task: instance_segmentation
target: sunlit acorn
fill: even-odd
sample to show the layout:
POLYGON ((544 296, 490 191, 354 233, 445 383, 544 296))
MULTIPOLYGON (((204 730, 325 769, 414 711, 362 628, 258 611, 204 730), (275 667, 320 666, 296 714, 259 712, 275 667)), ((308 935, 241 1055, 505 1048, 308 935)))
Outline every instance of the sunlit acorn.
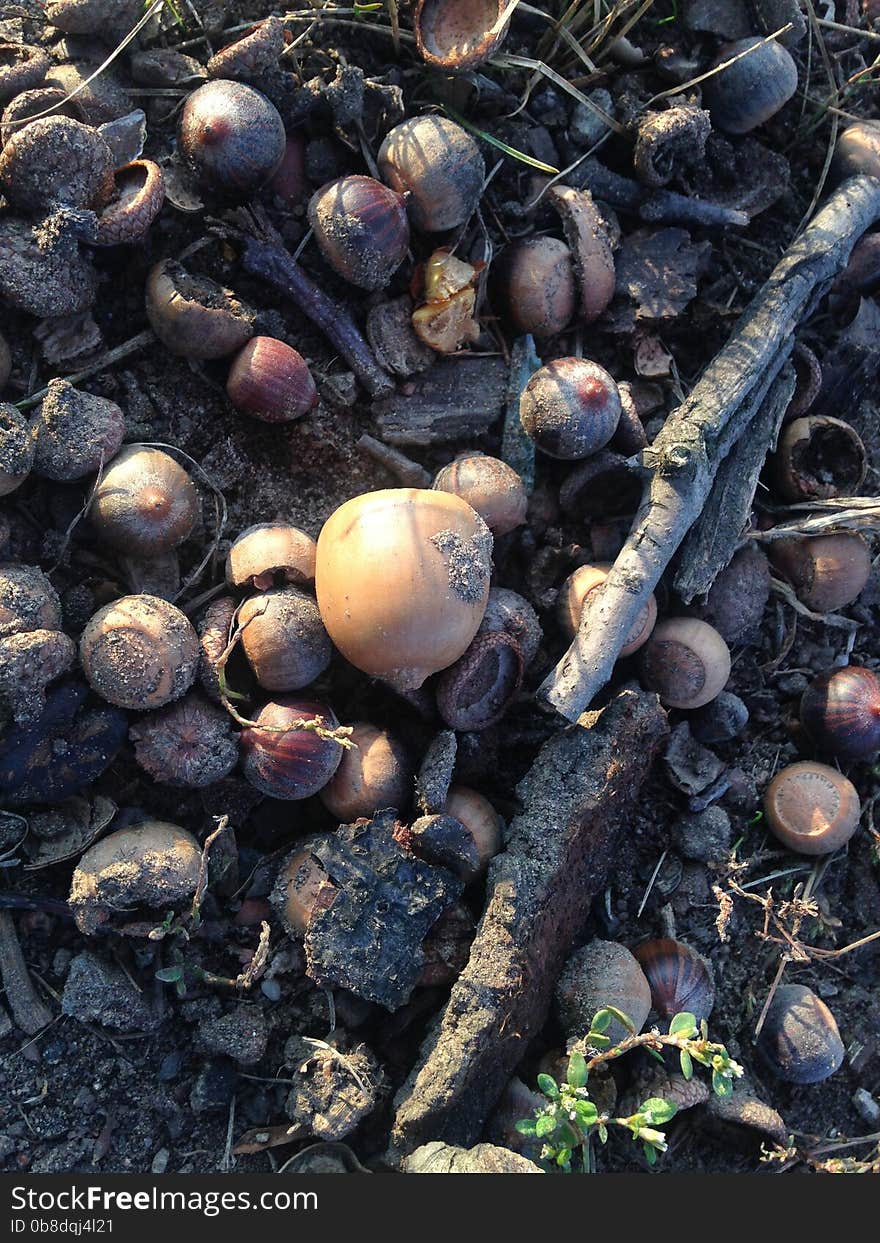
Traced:
MULTIPOLYGON (((573 638, 579 628, 581 616, 589 595, 604 583, 611 568, 609 563, 581 565, 568 577, 560 589, 557 601, 557 615, 561 626, 568 639, 573 638)), ((626 642, 619 653, 623 657, 628 656, 642 647, 649 637, 656 623, 657 611, 656 599, 652 593, 632 628, 626 642)))
POLYGON ((871 670, 857 666, 848 666, 821 674, 813 680, 803 695, 800 707, 801 724, 819 750, 841 760, 872 758, 880 749, 880 678, 871 670))
POLYGON ((313 682, 329 665, 332 653, 332 646, 313 598, 295 587, 290 586, 266 591, 245 601, 239 612, 242 648, 260 685, 266 690, 283 692, 299 690, 313 682))
POLYGON ((433 485, 434 489, 452 493, 462 498, 481 516, 496 537, 507 534, 525 521, 528 499, 524 484, 517 472, 500 459, 475 452, 470 452, 461 455, 437 473, 433 485))
POLYGON ((459 72, 472 68, 486 60, 499 49, 506 35, 511 14, 505 0, 419 0, 413 22, 418 51, 428 64, 447 72, 459 72))
POLYGON ((449 789, 442 812, 457 819, 469 831, 477 851, 478 863, 476 876, 484 873, 493 857, 499 853, 502 847, 503 821, 487 797, 469 787, 455 784, 449 789))
POLYGON ((0 565, 0 639, 12 634, 42 629, 57 630, 61 628, 62 616, 60 600, 48 578, 38 567, 22 564, 5 563, 0 565))
POLYGON ((71 639, 58 629, 36 629, 14 633, 0 640, 0 715, 8 712, 17 723, 37 722, 46 704, 46 687, 69 668, 75 659, 76 649, 71 639))
POLYGON ((107 466, 120 450, 126 431, 125 417, 116 402, 76 389, 67 380, 55 379, 50 381, 47 394, 43 400, 32 428, 35 448, 34 469, 37 474, 53 480, 76 480, 96 471, 103 466, 107 466))
POLYGON ((698 1021, 708 1019, 714 1005, 715 987, 710 967, 704 957, 683 943, 666 937, 640 944, 632 950, 650 985, 652 1006, 660 1016, 667 1019, 678 1013, 686 1012, 694 1015, 698 1021))
POLYGON ((271 16, 239 35, 233 42, 223 47, 208 60, 207 67, 208 76, 213 79, 226 79, 249 80, 257 77, 275 67, 284 49, 284 25, 279 17, 271 16))
POLYGON ((349 823, 361 817, 370 817, 382 809, 389 808, 405 811, 411 799, 413 770, 405 749, 394 735, 369 723, 359 722, 352 726, 350 741, 355 745, 350 749, 345 749, 336 772, 330 781, 319 793, 321 801, 330 813, 343 823, 349 823))
POLYGON ((706 78, 702 85, 704 105, 709 109, 714 124, 725 132, 738 135, 747 133, 769 120, 791 99, 797 89, 798 81, 797 67, 790 53, 775 40, 763 41, 758 37, 751 37, 723 45, 713 63, 713 69, 738 56, 735 62, 706 78))
POLYGON ((539 449, 550 456, 567 460, 586 458, 602 449, 614 434, 621 414, 621 402, 616 383, 607 371, 596 363, 581 358, 562 358, 539 368, 530 378, 523 391, 520 402, 520 418, 523 428, 539 449))
POLYGON ((647 642, 641 650, 640 663, 642 680, 647 689, 656 691, 665 707, 688 709, 700 707, 714 699, 723 689, 730 675, 731 662, 730 651, 718 632, 711 626, 697 618, 667 618, 657 623, 647 642))
POLYGON ((257 336, 248 342, 234 360, 227 379, 226 392, 236 409, 253 417, 269 423, 294 421, 307 413, 317 404, 318 394, 306 361, 299 352, 284 342, 271 337, 257 336))
POLYGON ((153 911, 173 910, 178 904, 191 898, 198 883, 201 860, 200 846, 192 835, 174 824, 155 820, 148 820, 109 834, 87 850, 81 857, 72 877, 69 903, 79 930, 89 936, 117 916, 133 914, 143 908, 153 911))
POLYGON ((85 676, 98 695, 116 706, 141 711, 160 707, 181 697, 193 683, 197 671, 199 651, 197 635, 187 617, 173 605, 158 597, 143 594, 123 597, 103 607, 88 621, 80 641, 80 658, 85 676))
POLYGON ((98 219, 97 244, 103 246, 137 243, 143 239, 163 206, 165 197, 164 175, 159 165, 150 160, 138 159, 117 170, 114 176, 114 187, 111 199, 101 212, 98 219))
POLYGON ((238 742, 231 718, 225 710, 209 703, 196 694, 191 693, 167 707, 144 714, 130 727, 129 734, 138 764, 158 783, 189 788, 203 788, 227 776, 236 765, 238 758, 238 742))
POLYGON ((827 765, 810 761, 801 761, 782 769, 773 779, 765 792, 763 804, 767 822, 777 838, 790 849, 804 855, 822 855, 831 853, 846 844, 858 827, 861 809, 857 791, 850 781, 835 769, 827 765))
POLYGON ((559 239, 545 236, 518 240, 504 249, 493 275, 493 284, 499 311, 517 334, 530 333, 540 339, 551 337, 563 331, 573 318, 577 305, 577 287, 571 253, 567 245, 559 239))
POLYGON ((406 256, 409 245, 409 225, 402 195, 370 177, 359 175, 347 175, 325 185, 312 196, 308 208, 308 218, 321 253, 336 273, 351 283, 368 290, 384 288, 406 256))
POLYGON ((146 281, 146 312, 150 325, 162 343, 174 354, 196 360, 220 358, 241 349, 253 334, 254 312, 238 300, 233 293, 205 277, 192 275, 174 260, 164 260, 151 270, 146 281))
POLYGON ((34 444, 28 421, 13 404, 0 403, 0 496, 5 496, 16 490, 24 482, 31 470, 34 459, 34 444))
POLYGON ((30 45, 12 42, 0 42, 0 106, 4 105, 20 94, 38 86, 42 82, 51 63, 50 57, 44 49, 30 45))
POLYGON ((208 82, 189 95, 181 113, 178 130, 178 144, 181 154, 201 184, 226 196, 247 197, 269 181, 283 160, 286 139, 283 121, 274 105, 262 94, 241 82, 219 79, 208 82))
POLYGON ((240 736, 243 772, 252 785, 269 797, 282 800, 301 800, 318 793, 332 778, 341 761, 343 748, 337 740, 320 736, 317 732, 303 728, 302 723, 317 723, 329 731, 338 728, 339 723, 329 706, 316 701, 286 696, 264 705, 255 717, 255 724, 244 728, 240 736))
POLYGON ((288 929, 300 936, 304 935, 314 909, 319 890, 325 886, 325 894, 332 896, 335 891, 325 870, 315 855, 308 850, 297 850, 285 860, 280 871, 272 896, 272 900, 288 929))
POLYGON ((392 489, 363 494, 343 504, 326 522, 317 541, 316 590, 321 616, 332 640, 349 661, 364 672, 385 679, 398 689, 418 689, 429 675, 449 666, 464 653, 478 629, 486 608, 491 571, 492 536, 483 520, 464 500, 447 492, 413 489, 392 489))
POLYGON ((832 171, 839 180, 861 174, 880 177, 880 122, 869 120, 860 120, 845 128, 837 139, 832 166, 832 171))
POLYGON ((261 590, 284 584, 302 585, 314 581, 317 543, 299 528, 280 522, 257 524, 244 530, 231 545, 226 564, 226 581, 230 586, 242 589, 251 587, 261 590))
POLYGON ((481 731, 498 722, 504 714, 521 687, 524 668, 523 655, 516 640, 505 632, 477 634, 463 655, 438 676, 436 688, 437 706, 443 720, 452 730, 481 731))
POLYGON ((26 212, 45 213, 58 203, 71 208, 99 208, 112 197, 114 161, 109 146, 96 130, 66 116, 50 116, 32 121, 13 135, 0 153, 0 186, 10 203, 26 212))
POLYGON ((425 232, 443 232, 463 225, 474 211, 481 197, 485 175, 485 165, 477 143, 463 128, 447 118, 436 115, 425 115, 406 120, 391 130, 379 149, 378 164, 381 175, 388 185, 401 194, 408 193, 407 210, 414 227, 425 232))
POLYGON ((114 458, 95 489, 90 514, 92 524, 99 538, 114 548, 146 556, 154 555, 177 546, 189 536, 199 514, 198 494, 189 475, 171 456, 161 450, 139 445, 129 445, 114 458))
MULTIPOLYGON (((636 1033, 643 1028, 652 1007, 651 987, 644 972, 631 951, 619 943, 594 939, 570 955, 559 978, 555 992, 556 1009, 566 1038, 578 1040, 590 1031, 593 1017, 601 1008, 611 1005, 632 1020, 636 1033)), ((615 1043, 628 1035, 627 1029, 614 1018, 606 1033, 615 1043)))
POLYGON ((783 428, 772 464, 777 491, 785 500, 796 501, 826 499, 841 495, 856 495, 864 480, 867 468, 867 457, 861 438, 850 424, 830 416, 808 416, 793 420, 783 428))
POLYGON ((768 555, 772 563, 792 585, 799 600, 810 609, 820 613, 833 612, 855 601, 867 583, 871 569, 870 551, 864 538, 855 531, 841 531, 815 538, 795 537, 772 541, 768 544, 768 555))
POLYGON ((485 613, 477 634, 494 633, 505 633, 515 640, 522 654, 524 665, 527 669, 536 656, 543 637, 543 631, 537 613, 526 599, 510 589, 492 587, 490 591, 485 613))
POLYGON ((776 989, 765 1016, 756 1046, 763 1059, 778 1078, 793 1084, 806 1085, 822 1082, 836 1072, 842 1064, 845 1050, 834 1016, 822 1000, 808 988, 798 984, 788 984, 776 989))

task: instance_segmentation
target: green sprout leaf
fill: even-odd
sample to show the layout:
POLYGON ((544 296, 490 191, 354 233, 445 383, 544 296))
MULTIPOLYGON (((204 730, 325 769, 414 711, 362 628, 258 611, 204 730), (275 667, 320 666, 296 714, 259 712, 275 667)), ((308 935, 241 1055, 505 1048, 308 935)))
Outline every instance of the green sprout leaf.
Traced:
POLYGON ((578 1051, 574 1051, 570 1056, 567 1074, 567 1081, 569 1086, 576 1089, 582 1088, 586 1085, 588 1077, 588 1072, 586 1062, 582 1053, 578 1051))
POLYGON ((160 981, 166 983, 177 983, 183 979, 183 968, 178 965, 158 969, 155 974, 155 978, 160 981))
POLYGON ((605 1012, 609 1014, 622 1025, 632 1034, 636 1034, 636 1026, 633 1020, 626 1013, 615 1007, 610 1005, 605 1007, 605 1012))
POLYGON ((613 1017, 610 1008, 603 1008, 596 1013, 591 1022, 591 1034, 603 1033, 609 1028, 613 1017))
POLYGON ((680 1065, 683 1078, 688 1081, 692 1079, 694 1072, 693 1060, 690 1054, 687 1050, 683 1049, 680 1052, 680 1065))
POLYGON ((588 1044, 597 1049, 601 1050, 609 1047, 611 1043, 610 1038, 600 1033, 591 1030, 588 1034, 586 1039, 588 1044))
POLYGON ((554 1133, 557 1127, 556 1119, 551 1115, 545 1114, 537 1117, 535 1134, 539 1138, 544 1138, 554 1133))
POLYGON ((712 1079, 712 1084, 713 1092, 718 1096, 724 1098, 730 1097, 733 1092, 733 1086, 731 1080, 721 1072, 717 1070, 713 1070, 712 1079))
POLYGON ((575 1106, 575 1112, 580 1126, 584 1129, 595 1126, 598 1121, 598 1110, 594 1103, 590 1101, 579 1101, 575 1106))
POLYGON ((517 1132, 525 1136, 534 1137, 537 1135, 537 1121, 532 1119, 519 1120, 515 1125, 517 1132))
POLYGON ((645 1116, 647 1122, 651 1125, 662 1125, 669 1121, 677 1113, 677 1107, 672 1103, 660 1098, 649 1098, 639 1107, 639 1113, 645 1116))
POLYGON ((540 1091, 551 1100, 555 1101, 559 1099, 560 1095, 559 1089, 554 1079, 548 1074, 542 1073, 537 1076, 537 1084, 540 1091))
POLYGON ((686 1038, 691 1038, 696 1035, 698 1029, 696 1017, 692 1014, 687 1012, 682 1012, 674 1016, 671 1021, 669 1027, 669 1034, 675 1036, 682 1036, 686 1038))
POLYGON ((647 1143, 643 1143, 643 1148, 644 1154, 648 1165, 653 1166, 657 1163, 657 1153, 654 1147, 647 1143))

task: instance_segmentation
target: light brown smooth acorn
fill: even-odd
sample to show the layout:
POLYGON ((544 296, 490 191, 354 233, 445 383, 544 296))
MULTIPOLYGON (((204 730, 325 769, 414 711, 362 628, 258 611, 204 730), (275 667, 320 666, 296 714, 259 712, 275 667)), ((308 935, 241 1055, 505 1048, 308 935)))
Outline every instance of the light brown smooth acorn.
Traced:
POLYGON ((173 605, 158 597, 143 594, 123 597, 103 607, 87 623, 80 640, 80 658, 85 676, 96 693, 115 706, 141 711, 160 707, 181 697, 194 682, 198 665, 199 647, 196 633, 186 616, 173 605))
POLYGON ((524 484, 517 472, 500 459, 475 452, 469 452, 461 455, 438 472, 433 484, 434 489, 455 494, 467 502, 483 519, 496 537, 509 533, 525 521, 528 499, 524 484))
POLYGON ((640 655, 642 681, 647 688, 657 692, 662 703, 668 707, 687 709, 700 707, 714 699, 723 689, 730 675, 731 661, 729 649, 717 631, 707 623, 695 618, 667 618, 658 622, 640 655))
POLYGON ((299 528, 280 522, 257 524, 248 528, 239 535, 230 548, 226 564, 226 581, 230 586, 241 589, 252 587, 262 591, 276 585, 303 585, 314 581, 317 543, 299 528))
POLYGON ((121 551, 149 556, 170 550, 185 540, 191 532, 199 513, 198 495, 190 476, 168 453, 147 446, 129 445, 115 457, 98 484, 94 494, 90 516, 93 527, 102 541, 121 551))
POLYGON ((500 311, 518 334, 530 333, 540 339, 551 337, 563 331, 571 321, 575 313, 578 293, 571 252, 563 241, 549 236, 518 240, 503 250, 493 283, 500 311))
POLYGON ((861 120, 845 128, 838 138, 832 165, 832 172, 840 180, 856 175, 864 174, 880 178, 880 122, 869 120, 861 120))
POLYGON ((354 748, 344 750, 339 766, 330 782, 319 792, 320 801, 340 822, 349 823, 361 817, 370 817, 382 809, 389 808, 405 811, 411 797, 413 770, 405 749, 394 735, 369 723, 360 722, 353 724, 350 739, 354 748))
POLYGON ((16 490, 26 479, 33 465, 35 452, 34 442, 27 419, 12 404, 0 403, 0 496, 5 496, 16 490))
POLYGON ((850 424, 829 416, 806 416, 792 421, 783 428, 777 450, 772 461, 777 490, 785 500, 792 501, 827 499, 840 495, 855 495, 863 483, 867 469, 867 455, 860 437, 850 424))
POLYGON ((232 80, 217 79, 208 82, 189 95, 181 112, 178 128, 178 148, 183 158, 202 185, 228 197, 247 198, 270 180, 280 165, 284 155, 286 138, 283 121, 275 106, 263 95, 246 84, 232 80))
POLYGON ((762 43, 760 37, 752 36, 722 46, 713 64, 713 69, 736 57, 735 62, 706 78, 703 84, 703 99, 715 125, 727 133, 738 135, 748 133, 774 116, 794 95, 798 84, 797 66, 789 52, 773 39, 762 43))
POLYGON ((833 612, 855 601, 867 583, 871 568, 871 556, 867 543, 857 531, 841 531, 816 538, 795 537, 771 541, 768 545, 768 555, 771 562, 791 583, 799 600, 809 608, 820 613, 833 612))
POLYGON ((311 723, 319 720, 322 727, 331 730, 338 728, 339 722, 329 706, 317 701, 295 697, 279 697, 276 701, 265 704, 256 716, 254 724, 245 728, 240 737, 242 752, 242 769, 248 781, 264 794, 279 800, 301 800, 318 793, 330 780, 341 762, 343 747, 336 739, 324 737, 297 724, 302 721, 311 723))
POLYGON ((322 618, 333 642, 355 667, 391 683, 396 689, 416 689, 433 673, 448 667, 464 653, 477 631, 486 608, 491 571, 492 536, 483 520, 464 500, 449 493, 415 489, 390 489, 359 495, 338 508, 326 522, 317 541, 316 592, 322 618))
POLYGON ((251 339, 235 358, 227 378, 226 391, 232 403, 239 411, 266 422, 272 423, 293 421, 307 414, 318 402, 318 394, 306 361, 297 350, 275 338, 259 336, 251 339))
MULTIPOLYGON (((604 583, 612 566, 607 563, 581 565, 563 582, 557 601, 557 615, 562 628, 568 638, 573 638, 579 628, 584 607, 590 594, 604 583)), ((626 642, 619 653, 621 657, 629 656, 643 646, 648 639, 656 623, 657 611, 656 599, 652 593, 632 628, 626 642)))
POLYGON ((368 290, 384 289, 406 256, 409 245, 409 226, 403 196, 369 176, 347 175, 325 185, 312 196, 308 208, 308 219, 321 253, 336 273, 351 283, 368 290))
POLYGON ((616 431, 621 412, 621 399, 615 382, 608 372, 597 363, 584 359, 571 357, 556 360, 539 368, 530 378, 523 391, 520 401, 520 420, 525 431, 539 449, 552 457, 567 460, 585 459, 605 447, 616 431))
POLYGON ((177 787, 203 788, 227 776, 238 762, 238 742, 231 718, 226 711, 206 701, 199 694, 191 693, 171 705, 143 715, 130 727, 129 734, 138 764, 157 782, 177 787))
POLYGON ((318 892, 323 885, 328 885, 328 892, 332 893, 333 886, 329 884, 328 875, 318 859, 308 849, 294 852, 283 864, 273 894, 273 902, 278 908, 284 922, 290 930, 300 935, 304 935, 313 911, 318 892))
POLYGON ((99 215, 98 222, 97 245, 106 246, 136 243, 143 239, 163 206, 165 198, 164 173, 154 161, 138 159, 117 170, 114 176, 114 189, 112 199, 99 215))
POLYGON ((205 277, 192 275, 176 261, 166 259, 155 266, 148 275, 146 286, 146 311, 150 326, 169 351, 176 355, 196 360, 205 360, 219 358, 241 349, 253 334, 254 312, 238 300, 233 293, 205 277))
POLYGON ((503 823, 501 818, 487 798, 472 788, 462 785, 453 785, 448 792, 442 813, 459 821, 469 832, 475 844, 479 861, 477 875, 484 873, 493 857, 501 851, 503 823))
POLYGON ((414 227, 425 232, 444 232, 465 224, 480 200, 485 176, 485 165, 477 143, 463 128, 447 118, 435 115, 425 115, 406 120, 391 130, 378 151, 378 166, 384 181, 400 194, 408 193, 407 210, 414 227))
POLYGON ((485 61, 499 49, 506 35, 512 13, 506 0, 419 0, 413 23, 418 51, 428 64, 438 69, 453 73, 471 69, 485 61))
POLYGON ((288 586, 269 590, 246 600, 239 611, 242 648, 260 685, 266 690, 282 692, 299 690, 313 682, 330 665, 332 646, 314 600, 296 587, 288 586))
POLYGON ((851 782, 833 767, 812 761, 802 761, 784 768, 771 781, 764 795, 763 805, 768 824, 777 838, 791 850, 804 855, 823 855, 831 853, 846 844, 858 828, 861 810, 858 794, 851 782))

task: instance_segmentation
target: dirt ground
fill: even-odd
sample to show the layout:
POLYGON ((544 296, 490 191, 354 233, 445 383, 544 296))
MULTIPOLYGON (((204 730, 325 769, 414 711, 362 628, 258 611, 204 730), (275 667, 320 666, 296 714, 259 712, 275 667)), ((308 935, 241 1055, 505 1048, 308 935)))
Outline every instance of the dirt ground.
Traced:
MULTIPOLYGON (((752 1033, 783 953, 777 927, 767 938, 761 902, 735 896, 720 937, 718 894, 732 875, 753 899, 791 900, 808 880, 815 908, 798 929, 801 943, 827 949, 844 947, 880 929, 877 838, 872 832, 878 775, 869 762, 845 767, 863 800, 863 827, 846 849, 819 866, 781 850, 759 817, 761 794, 775 771, 809 751, 796 726, 798 700, 812 675, 846 659, 849 633, 799 615, 772 594, 751 642, 735 646, 729 689, 744 700, 751 716, 740 737, 711 745, 732 778, 719 804, 730 816, 736 861, 709 865, 682 857, 672 842, 689 800, 670 783, 662 759, 642 792, 605 893, 594 905, 582 934, 633 944, 671 932, 710 960, 718 990, 710 1030, 745 1067, 756 1094, 780 1113, 794 1150, 787 1163, 761 1164, 762 1134, 747 1127, 718 1127, 702 1108, 682 1112, 668 1127, 670 1146, 660 1171, 738 1172, 808 1167, 806 1151, 879 1131, 853 1103, 857 1088, 880 1096, 880 940, 837 958, 789 963, 784 979, 809 985, 833 1009, 847 1052, 841 1069, 823 1084, 795 1088, 772 1078, 757 1059, 752 1033)), ((286 1122, 285 1102, 298 1071, 284 1048, 292 1036, 327 1040, 334 1021, 329 998, 306 979, 299 951, 273 926, 272 951, 287 956, 276 987, 255 987, 246 1004, 259 1009, 267 1031, 266 1049, 244 1066, 206 1047, 204 1025, 246 1003, 208 986, 180 998, 155 976, 164 952, 155 942, 98 936, 89 947, 122 970, 158 1020, 147 1032, 123 1033, 61 1015, 59 1002, 71 962, 87 942, 47 899, 66 900, 75 859, 40 870, 4 866, 3 890, 35 901, 15 918, 29 968, 55 1019, 33 1038, 15 1029, 0 1042, 0 1168, 26 1172, 270 1171, 313 1140, 232 1158, 230 1142, 247 1130, 286 1122)), ((322 399, 310 416, 285 426, 261 424, 237 414, 224 395, 225 362, 191 366, 155 343, 90 376, 80 387, 119 403, 127 417, 126 439, 174 445, 196 460, 225 498, 229 517, 207 570, 184 598, 190 606, 221 579, 228 540, 252 523, 285 518, 315 536, 336 506, 361 492, 398 484, 356 446, 360 434, 377 431, 369 401, 360 389, 349 404, 338 397, 347 368, 295 306, 240 269, 236 246, 211 232, 228 205, 211 199, 202 213, 165 208, 143 244, 97 252, 100 287, 94 315, 108 350, 144 331, 143 281, 154 262, 202 242, 186 263, 230 288, 258 312, 257 331, 289 341, 308 359, 322 399)), ((821 179, 836 120, 820 107, 831 91, 822 52, 841 82, 872 61, 878 45, 851 33, 815 28, 794 50, 803 89, 756 136, 791 164, 790 187, 744 229, 690 231, 710 247, 695 299, 657 331, 675 369, 657 382, 660 402, 646 419, 650 433, 690 388, 797 231, 821 179)), ((201 792, 177 790, 146 780, 127 744, 93 789, 117 805, 114 828, 148 817, 174 821, 203 839, 214 816, 229 815, 239 848, 239 885, 233 895, 208 894, 199 936, 188 949, 220 975, 236 975, 256 944, 257 928, 245 920, 269 892, 272 864, 303 834, 335 827, 317 799, 292 804, 263 799, 237 774, 201 792)), ((591 535, 557 507, 563 465, 541 458, 527 525, 500 541, 495 580, 532 600, 546 632, 518 700, 499 725, 465 740, 458 776, 483 791, 507 819, 516 811, 512 790, 558 722, 536 707, 532 693, 565 648, 552 597, 591 535)), ((84 486, 36 480, 2 502, 12 532, 4 558, 50 568, 73 637, 97 605, 127 590, 118 566, 80 521, 66 546, 61 538, 84 503, 84 486)), ((382 1170, 394 1092, 414 1065, 421 1037, 449 990, 423 989, 396 1015, 344 995, 335 999, 335 1024, 373 1052, 385 1074, 376 1109, 345 1141, 365 1166, 382 1170)), ((472 122, 561 169, 574 157, 566 134, 574 101, 538 76, 524 110, 506 120, 529 81, 523 70, 490 68, 455 99, 472 122)), ((287 66, 307 81, 348 63, 401 88, 408 114, 444 96, 449 84, 429 74, 407 42, 397 60, 381 12, 350 25, 319 22, 287 66)), ((400 734, 419 758, 437 726, 338 659, 317 685, 342 720, 369 719, 400 734)), ((550 216, 518 217, 511 206, 525 202, 536 171, 485 146, 488 168, 501 161, 484 200, 483 221, 493 246, 530 229, 559 231, 550 216)), ((831 413, 851 421, 866 443, 870 465, 863 493, 880 494, 880 407, 872 399, 878 356, 862 348, 858 378, 836 390, 831 413)), ((581 349, 621 379, 635 379, 632 332, 613 316, 562 334, 541 351, 545 360, 581 349)), ((583 89, 608 88, 621 116, 668 85, 650 66, 632 69, 605 55, 596 76, 557 48, 557 60, 583 89)), ((54 375, 37 351, 31 318, 0 307, 0 327, 15 361, 4 399, 18 402, 54 375)), ((664 43, 707 60, 719 40, 689 30, 671 4, 657 0, 628 34, 649 58, 664 43)), ((856 369, 846 329, 852 312, 823 305, 798 337, 816 353, 825 374, 856 369)), ((334 133, 325 113, 306 121, 315 186, 339 170, 365 171, 355 135, 334 133)), ((169 23, 162 40, 169 45, 198 39, 194 9, 222 46, 220 31, 267 15, 265 2, 181 5, 184 31, 169 23)), ((857 621, 849 661, 879 670, 877 566, 864 592, 846 614, 857 621)), ((172 147, 179 90, 136 98, 149 118, 145 155, 165 160, 172 147)), ((500 421, 485 436, 404 451, 432 473, 465 447, 500 453, 500 421)), ((307 243, 301 263, 330 293, 362 317, 371 299, 336 278, 307 243)), ((307 234, 303 207, 285 209, 265 191, 260 198, 292 251, 307 234)), ((213 505, 203 489, 203 524, 180 552, 184 573, 197 564, 214 532, 213 505)), ((542 1056, 561 1047, 562 1035, 551 1018, 518 1073, 531 1085, 542 1056)), ((615 1138, 598 1158, 601 1170, 645 1169, 635 1147, 615 1138)), ((505 50, 533 55, 544 26, 526 15, 515 22, 505 50)), ((512 343, 487 302, 479 351, 498 354, 512 343)), ((859 116, 878 116, 875 91, 857 89, 841 105, 859 116)), ((626 172, 631 145, 622 137, 601 153, 609 166, 626 172)), ((837 5, 839 20, 880 31, 855 5, 837 5)), ((16 21, 31 5, 0 4, 0 21, 16 21)), ((871 1160, 871 1143, 831 1154, 871 1160)), ((477 919, 484 899, 478 885, 465 900, 477 919)), ((620 662, 616 683, 638 676, 633 662, 620 662)), ((621 1096, 638 1060, 618 1072, 621 1096)), ((187 52, 204 61, 206 44, 195 42, 187 52)), ((624 237, 639 224, 620 212, 624 237)), ((394 280, 394 292, 406 288, 406 267, 394 280)))

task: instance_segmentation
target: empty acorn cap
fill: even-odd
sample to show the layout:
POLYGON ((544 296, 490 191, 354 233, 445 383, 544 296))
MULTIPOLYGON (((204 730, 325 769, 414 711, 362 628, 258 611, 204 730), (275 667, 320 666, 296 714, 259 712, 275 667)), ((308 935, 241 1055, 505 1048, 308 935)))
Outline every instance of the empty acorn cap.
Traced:
POLYGON ((418 50, 427 63, 443 70, 454 72, 470 69, 488 59, 500 46, 506 35, 512 11, 506 0, 419 0, 414 20, 414 28, 418 50))

